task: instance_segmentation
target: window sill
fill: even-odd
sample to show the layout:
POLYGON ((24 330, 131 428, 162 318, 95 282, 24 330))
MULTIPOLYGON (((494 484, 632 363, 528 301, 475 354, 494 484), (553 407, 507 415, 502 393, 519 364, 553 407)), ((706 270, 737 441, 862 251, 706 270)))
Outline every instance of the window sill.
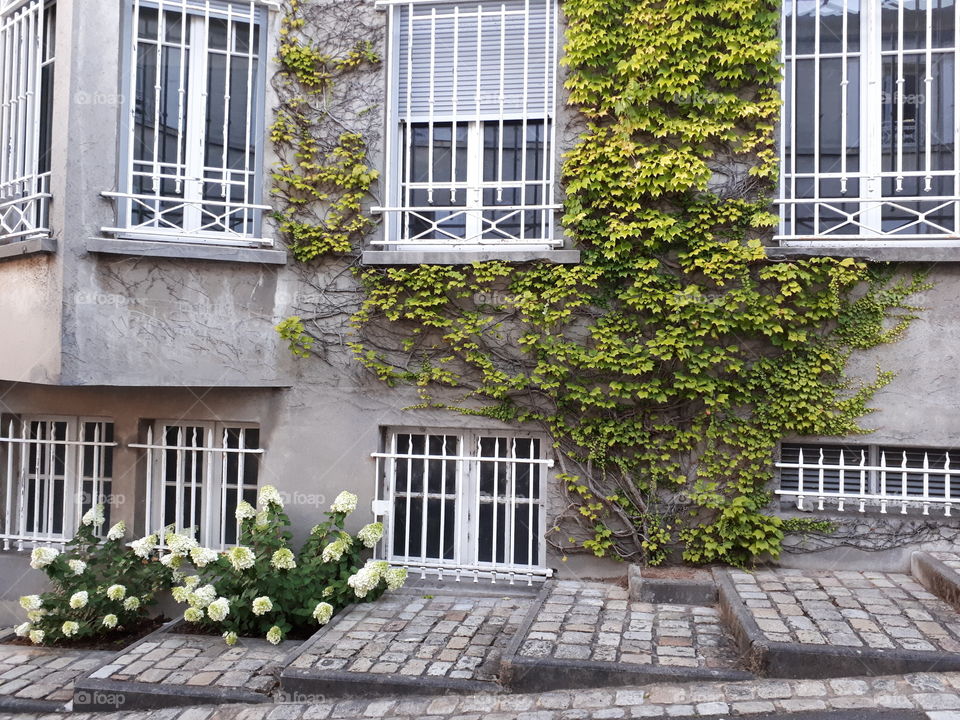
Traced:
POLYGON ((777 246, 765 248, 769 260, 790 260, 821 257, 848 258, 871 262, 960 262, 960 247, 934 246, 869 246, 857 244, 832 244, 812 245, 804 246, 777 246))
POLYGON ((499 249, 461 251, 413 250, 369 250, 363 252, 361 262, 368 266, 417 265, 467 265, 477 262, 494 261, 520 263, 543 261, 558 264, 576 264, 580 262, 580 252, 576 250, 550 249, 536 250, 512 250, 508 249, 499 249))
POLYGON ((287 254, 284 250, 226 246, 222 245, 204 245, 168 242, 154 242, 138 240, 99 238, 89 238, 86 243, 87 252, 95 254, 111 254, 146 257, 207 260, 226 262, 234 262, 283 265, 287 264, 287 254))
POLYGON ((0 261, 14 260, 21 257, 42 254, 48 254, 55 253, 57 249, 57 242, 54 238, 46 237, 41 237, 0 244, 0 261))

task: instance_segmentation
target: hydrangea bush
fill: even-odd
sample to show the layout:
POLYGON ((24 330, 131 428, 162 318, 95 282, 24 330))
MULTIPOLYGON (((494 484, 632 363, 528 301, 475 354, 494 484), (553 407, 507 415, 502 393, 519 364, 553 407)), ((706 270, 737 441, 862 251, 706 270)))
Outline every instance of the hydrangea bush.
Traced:
POLYGON ((374 547, 383 535, 382 523, 367 524, 355 537, 344 529, 345 518, 356 508, 357 497, 347 491, 340 494, 326 514, 327 520, 315 526, 297 554, 291 548, 290 522, 277 489, 265 485, 259 492, 256 508, 244 501, 235 508, 240 530, 238 545, 222 553, 198 545, 193 539, 169 535, 160 559, 163 564, 176 570, 182 581, 172 589, 175 601, 187 605, 183 619, 224 637, 228 645, 235 643, 238 636, 262 636, 275 645, 292 633, 305 636, 330 621, 333 614, 350 603, 375 600, 387 590, 402 587, 407 571, 390 567, 385 561, 361 560, 364 550, 374 547), (182 575, 178 569, 188 560, 196 570, 196 575, 182 575))
POLYGON ((129 547, 124 544, 125 527, 123 521, 113 525, 104 538, 97 536, 104 523, 103 505, 97 505, 85 514, 76 536, 65 545, 63 552, 49 547, 36 547, 31 554, 31 567, 44 571, 51 582, 51 590, 38 595, 20 597, 20 605, 26 612, 27 621, 15 627, 17 636, 28 637, 34 644, 50 644, 67 639, 80 639, 106 635, 116 631, 135 629, 145 621, 156 593, 168 587, 172 581, 170 569, 149 556, 149 552, 138 551, 135 542, 129 547))

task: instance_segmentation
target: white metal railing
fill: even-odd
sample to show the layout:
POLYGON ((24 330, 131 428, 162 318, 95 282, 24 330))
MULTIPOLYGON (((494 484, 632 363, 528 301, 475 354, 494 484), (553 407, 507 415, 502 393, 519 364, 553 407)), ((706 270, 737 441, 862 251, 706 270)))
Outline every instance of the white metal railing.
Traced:
POLYGON ((560 205, 554 202, 555 94, 557 55, 557 0, 469 0, 464 2, 388 1, 378 3, 388 8, 388 125, 385 143, 387 205, 372 210, 384 214, 384 235, 373 246, 469 248, 473 246, 546 247, 559 245, 554 216, 560 205))
POLYGON ((836 510, 844 511, 847 504, 855 505, 859 512, 876 507, 885 514, 889 505, 899 506, 901 514, 907 514, 911 507, 920 509, 923 515, 928 515, 931 507, 942 507, 945 515, 950 517, 953 504, 960 503, 960 494, 953 494, 953 478, 960 475, 960 467, 952 468, 950 452, 905 449, 800 447, 791 449, 797 453, 797 462, 775 462, 780 472, 780 488, 775 491, 778 496, 796 498, 798 509, 804 509, 805 501, 812 500, 818 510, 823 510, 826 502, 836 503, 836 510))
POLYGON ((913 3, 906 0, 860 3, 849 0, 825 3, 802 0, 784 0, 782 17, 783 111, 780 142, 781 152, 780 227, 776 238, 786 245, 846 244, 895 245, 901 244, 960 245, 960 165, 956 154, 960 117, 953 109, 960 85, 960 74, 954 70, 960 14, 960 4, 913 3))
POLYGON ((46 0, 5 0, 0 6, 0 144, 2 151, 0 158, 0 243, 50 236, 49 219, 50 185, 49 162, 50 122, 54 43, 53 3, 46 0))
POLYGON ((237 503, 244 499, 255 502, 259 459, 265 452, 262 448, 253 446, 252 434, 257 430, 248 426, 213 423, 182 422, 178 423, 159 423, 148 428, 146 443, 131 443, 128 447, 145 451, 146 471, 146 509, 147 533, 157 533, 162 546, 164 529, 171 526, 176 532, 190 535, 207 547, 219 549, 236 543, 237 525, 234 513, 237 503))
POLYGON ((374 514, 384 520, 385 532, 378 554, 394 564, 437 578, 507 580, 512 584, 518 579, 530 582, 552 575, 545 563, 543 494, 545 485, 544 469, 553 467, 553 461, 540 456, 541 441, 531 438, 474 435, 395 433, 390 434, 390 451, 371 454, 377 464, 378 498, 374 504, 374 514), (463 453, 472 446, 472 454, 463 453))
POLYGON ((105 439, 112 434, 112 423, 98 420, 42 418, 24 418, 20 423, 19 434, 14 420, 8 421, 5 435, 0 436, 0 465, 6 470, 3 479, 3 526, 0 538, 4 550, 22 550, 50 544, 62 545, 72 538, 84 512, 95 504, 105 502, 112 481, 110 474, 112 452, 118 443, 105 439))
POLYGON ((250 0, 133 0, 130 33, 128 104, 129 119, 120 191, 102 193, 117 202, 118 226, 103 228, 103 232, 138 239, 238 245, 273 245, 271 240, 260 237, 261 216, 271 207, 261 203, 265 65, 261 51, 265 38, 265 16, 261 3, 250 0))

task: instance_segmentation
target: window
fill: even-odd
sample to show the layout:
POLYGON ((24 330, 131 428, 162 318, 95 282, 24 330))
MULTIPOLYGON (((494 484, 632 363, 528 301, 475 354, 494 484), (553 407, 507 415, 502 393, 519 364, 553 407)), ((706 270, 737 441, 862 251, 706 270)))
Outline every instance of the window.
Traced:
POLYGON ((952 502, 960 502, 960 480, 955 487, 952 478, 960 474, 960 469, 952 464, 950 451, 943 449, 900 448, 881 446, 845 446, 785 445, 781 448, 781 459, 776 464, 779 474, 778 496, 795 499, 798 509, 810 509, 809 501, 822 511, 826 503, 834 504, 842 512, 847 504, 852 504, 861 512, 877 506, 882 514, 886 512, 888 505, 895 505, 904 515, 912 508, 919 508, 925 516, 932 506, 941 506, 948 517, 951 513, 952 502))
POLYGON ((543 443, 539 438, 488 434, 418 433, 399 431, 388 434, 387 452, 377 453, 380 488, 376 514, 385 517, 384 557, 393 563, 423 569, 437 569, 439 575, 512 575, 547 575, 543 538, 545 469, 553 463, 543 457, 543 443))
POLYGON ((265 11, 249 0, 134 0, 130 9, 129 112, 131 116, 121 171, 121 192, 104 193, 118 199, 119 227, 103 229, 131 238, 251 245, 270 243, 259 238, 261 215, 269 207, 259 204, 261 195, 265 62, 265 11))
POLYGON ((147 443, 129 445, 146 451, 147 494, 146 509, 148 532, 162 534, 164 528, 172 526, 176 532, 190 535, 207 547, 220 548, 237 543, 238 527, 234 512, 241 499, 255 505, 258 483, 260 458, 262 454, 258 428, 240 423, 188 422, 158 422, 147 429, 147 443))
POLYGON ((556 0, 478 0, 450 3, 414 0, 389 3, 388 107, 386 195, 390 206, 378 209, 384 213, 384 237, 376 244, 403 247, 472 248, 489 245, 531 249, 561 245, 554 228, 554 112, 556 73, 556 0))
POLYGON ((42 544, 67 542, 74 534, 84 513, 96 504, 104 504, 105 528, 109 527, 113 469, 114 427, 112 422, 96 419, 47 417, 33 418, 26 417, 21 419, 6 418, 3 423, 4 434, 0 439, 0 467, 2 471, 3 531, 0 535, 5 550, 31 548, 42 544))
POLYGON ((0 0, 0 141, 2 148, 0 155, 0 242, 11 242, 49 236, 50 170, 50 153, 55 36, 55 3, 42 0, 0 0))
POLYGON ((873 245, 951 245, 960 242, 960 173, 956 150, 956 31, 960 8, 953 0, 783 0, 784 113, 781 125, 782 172, 780 241, 785 244, 858 243, 873 245))

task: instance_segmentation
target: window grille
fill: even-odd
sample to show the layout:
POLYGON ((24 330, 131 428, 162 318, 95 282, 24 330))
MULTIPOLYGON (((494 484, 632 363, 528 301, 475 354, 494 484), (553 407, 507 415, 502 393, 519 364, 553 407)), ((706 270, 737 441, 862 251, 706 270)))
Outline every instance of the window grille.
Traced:
POLYGON ((63 544, 72 538, 84 513, 95 504, 104 504, 106 522, 104 528, 109 525, 113 468, 114 424, 106 420, 43 417, 39 418, 8 419, 4 424, 5 433, 0 439, 0 467, 4 468, 2 495, 4 506, 1 539, 5 550, 14 549, 21 550, 49 544, 63 544))
POLYGON ((392 563, 420 570, 423 576, 435 571, 438 578, 484 577, 534 580, 551 574, 545 567, 544 510, 545 469, 552 466, 552 461, 543 457, 543 441, 530 437, 508 437, 482 434, 418 433, 397 431, 389 434, 387 452, 374 453, 380 482, 375 514, 384 517, 385 533, 381 554, 392 563))
POLYGON ((55 3, 44 0, 0 0, 0 141, 2 148, 0 159, 0 242, 9 242, 49 236, 50 172, 50 149, 52 110, 52 92, 55 45, 55 3))
POLYGON ((880 446, 838 446, 784 445, 781 449, 781 460, 775 464, 779 471, 779 489, 775 492, 782 497, 795 498, 798 509, 806 509, 809 500, 820 511, 829 503, 835 503, 838 510, 844 511, 849 503, 861 512, 878 506, 880 513, 886 513, 889 505, 897 506, 902 514, 907 514, 910 508, 920 509, 923 515, 928 515, 931 507, 942 507, 945 515, 950 517, 953 503, 960 502, 959 482, 954 488, 952 477, 960 475, 960 467, 956 467, 948 449, 899 448, 880 446))
POLYGON ((958 116, 954 108, 957 91, 956 53, 960 6, 952 0, 889 0, 860 3, 855 0, 785 0, 782 27, 784 72, 782 132, 781 221, 778 237, 784 245, 810 245, 818 242, 899 245, 921 242, 928 245, 951 245, 960 242, 960 170, 956 150, 958 116))
POLYGON ((475 0, 464 2, 433 2, 429 0, 385 0, 389 11, 388 50, 388 111, 386 193, 390 205, 375 210, 384 213, 384 235, 377 245, 456 248, 489 245, 534 248, 563 244, 554 231, 554 169, 557 6, 555 0, 475 0))
POLYGON ((270 206, 259 204, 262 193, 262 167, 266 31, 266 11, 251 0, 133 0, 129 14, 128 107, 129 119, 121 177, 121 191, 103 193, 117 200, 119 226, 103 230, 134 238, 242 245, 271 244, 259 237, 262 214, 270 206))
POLYGON ((164 529, 172 526, 176 532, 192 536, 205 546, 217 549, 236 544, 239 530, 234 511, 241 499, 256 505, 260 458, 265 451, 260 447, 259 430, 252 426, 206 422, 159 422, 147 428, 147 442, 128 446, 144 450, 146 462, 146 503, 147 533, 157 533, 162 538, 164 529))

